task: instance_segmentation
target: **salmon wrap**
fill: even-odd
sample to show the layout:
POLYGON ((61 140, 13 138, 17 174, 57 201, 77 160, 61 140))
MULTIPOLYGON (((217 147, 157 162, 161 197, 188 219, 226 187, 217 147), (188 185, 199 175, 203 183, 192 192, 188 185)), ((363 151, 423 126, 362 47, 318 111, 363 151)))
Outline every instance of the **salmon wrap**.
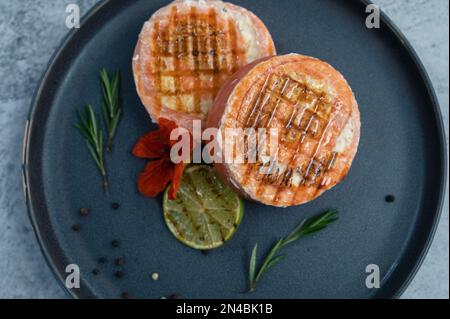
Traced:
MULTIPOLYGON (((316 198, 344 179, 350 168, 357 151, 360 137, 360 115, 357 102, 349 85, 343 76, 330 65, 315 58, 296 54, 266 58, 255 62, 243 68, 233 75, 221 89, 209 114, 207 126, 218 129, 222 136, 227 136, 226 131, 230 129, 277 131, 276 150, 271 145, 272 151, 257 157, 255 162, 249 162, 250 154, 260 153, 269 139, 258 139, 258 143, 247 143, 256 136, 245 135, 245 162, 223 161, 215 163, 216 170, 221 178, 246 198, 272 206, 283 207, 303 204, 316 198)), ((219 138, 218 142, 220 149, 225 149, 225 138, 219 138)))
POLYGON ((242 7, 216 0, 177 0, 156 12, 144 25, 139 37, 133 60, 133 72, 138 95, 155 123, 161 117, 174 121, 180 126, 192 129, 192 120, 204 121, 222 84, 241 67, 262 57, 275 55, 275 48, 271 35, 262 21, 255 15, 242 7))

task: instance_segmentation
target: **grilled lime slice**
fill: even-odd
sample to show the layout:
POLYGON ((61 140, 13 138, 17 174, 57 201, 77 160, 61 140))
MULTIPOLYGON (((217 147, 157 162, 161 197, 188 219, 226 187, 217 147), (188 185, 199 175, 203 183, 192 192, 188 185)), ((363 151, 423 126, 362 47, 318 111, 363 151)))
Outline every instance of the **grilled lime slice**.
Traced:
POLYGON ((233 236, 243 217, 243 202, 241 198, 219 180, 212 167, 204 165, 198 165, 196 166, 191 166, 185 170, 182 182, 179 189, 176 200, 169 200, 167 189, 164 195, 163 201, 164 217, 166 223, 169 229, 176 238, 184 244, 195 249, 208 250, 220 247, 233 236))

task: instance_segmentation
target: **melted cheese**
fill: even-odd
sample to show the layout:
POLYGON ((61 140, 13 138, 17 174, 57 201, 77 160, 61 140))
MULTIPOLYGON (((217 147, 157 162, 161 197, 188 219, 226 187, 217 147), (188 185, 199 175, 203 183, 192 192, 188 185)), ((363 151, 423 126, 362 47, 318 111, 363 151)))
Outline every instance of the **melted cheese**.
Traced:
POLYGON ((346 149, 346 148, 350 146, 354 135, 354 129, 353 122, 349 121, 347 125, 345 126, 340 135, 337 139, 336 144, 333 150, 334 152, 339 153, 343 153, 346 149))

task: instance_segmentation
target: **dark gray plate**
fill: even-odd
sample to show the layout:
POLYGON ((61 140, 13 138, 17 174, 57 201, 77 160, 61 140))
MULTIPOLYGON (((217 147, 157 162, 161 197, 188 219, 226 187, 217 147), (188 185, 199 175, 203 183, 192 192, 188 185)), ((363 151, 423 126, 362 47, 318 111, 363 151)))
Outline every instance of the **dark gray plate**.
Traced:
POLYGON ((338 208, 341 214, 339 222, 327 230, 286 249, 289 256, 262 280, 252 298, 374 298, 399 296, 418 269, 432 238, 442 204, 446 166, 443 129, 436 98, 427 75, 411 47, 385 16, 379 30, 365 28, 365 6, 361 1, 311 0, 294 1, 284 0, 273 1, 247 0, 235 2, 250 9, 265 21, 275 40, 279 53, 298 52, 328 61, 346 76, 357 96, 362 116, 362 135, 358 154, 348 177, 344 182, 312 203, 283 210, 246 202, 246 215, 238 232, 226 246, 206 256, 179 243, 169 232, 163 222, 160 201, 143 198, 136 192, 135 179, 145 163, 131 156, 130 151, 138 137, 153 128, 134 88, 131 71, 131 59, 141 25, 166 1, 137 0, 133 1, 104 1, 88 14, 80 29, 70 34, 54 57, 43 79, 32 107, 25 143, 24 176, 30 215, 44 254, 56 275, 63 281, 67 264, 74 263, 80 266, 82 278, 81 288, 69 292, 76 297, 114 298, 128 290, 133 297, 154 298, 176 293, 188 298, 246 298, 240 292, 246 288, 247 268, 250 250, 256 241, 265 250, 281 235, 287 232, 303 218, 330 208, 338 208), (97 75, 102 67, 120 70, 123 76, 123 120, 120 125, 113 155, 108 160, 112 188, 109 197, 103 193, 99 176, 82 139, 73 126, 76 121, 75 109, 89 102, 99 108, 101 96, 97 75), (382 278, 382 289, 369 290, 365 285, 367 264, 379 264, 382 278), (117 279, 112 275, 116 268, 111 261, 120 256, 126 257, 125 278, 117 279), (96 277, 91 272, 100 256, 107 256, 110 260, 96 277), (84 206, 91 208, 91 216, 82 219, 76 211, 84 206), (389 205, 384 199, 386 194, 395 194, 397 201, 389 205), (116 238, 121 240, 121 248, 113 249, 109 243, 116 238), (154 283, 149 277, 152 272, 160 273, 160 280, 154 283), (71 226, 78 223, 82 226, 80 233, 72 232, 71 226), (121 208, 115 211, 110 208, 112 202, 120 202, 121 208))

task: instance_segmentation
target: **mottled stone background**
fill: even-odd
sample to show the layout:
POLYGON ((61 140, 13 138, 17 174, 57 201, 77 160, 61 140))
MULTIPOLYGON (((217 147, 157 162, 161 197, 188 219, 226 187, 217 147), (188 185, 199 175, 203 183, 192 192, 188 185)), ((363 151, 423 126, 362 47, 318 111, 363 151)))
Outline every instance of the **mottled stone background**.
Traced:
MULTIPOLYGON (((65 24, 65 8, 68 3, 78 3, 83 13, 99 0, 0 0, 0 298, 64 298, 65 294, 54 279, 41 254, 30 224, 23 199, 21 186, 20 163, 24 125, 33 93, 50 57, 67 31, 65 24)), ((437 92, 445 119, 447 136, 448 136, 449 91, 449 0, 375 0, 401 29, 412 43, 427 68, 437 92)), ((449 228, 448 219, 449 213, 447 192, 447 199, 438 231, 430 251, 422 267, 413 282, 404 295, 404 298, 449 298, 449 228)))

